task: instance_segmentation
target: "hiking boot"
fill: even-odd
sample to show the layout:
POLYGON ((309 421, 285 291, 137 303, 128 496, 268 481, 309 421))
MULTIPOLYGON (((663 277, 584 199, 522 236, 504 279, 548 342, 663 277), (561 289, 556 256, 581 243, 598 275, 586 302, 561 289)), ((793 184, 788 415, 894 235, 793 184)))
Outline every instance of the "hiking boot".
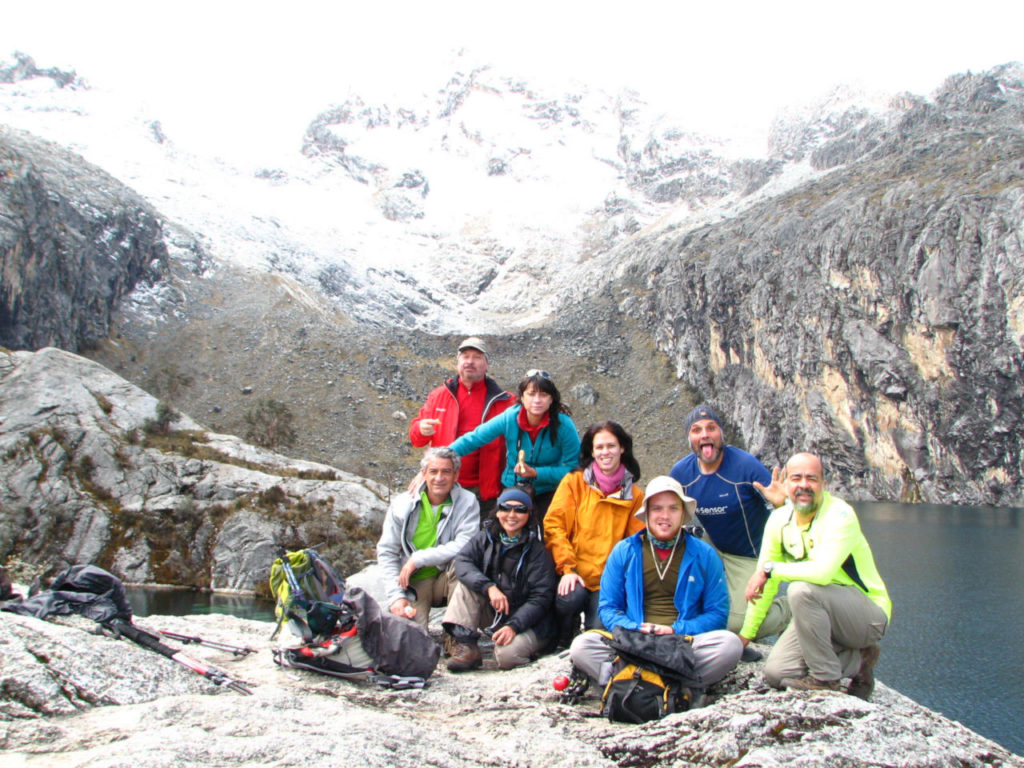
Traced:
POLYGON ((861 665, 856 675, 852 678, 847 690, 847 694, 866 700, 871 696, 875 683, 873 671, 880 654, 880 647, 878 643, 861 649, 861 665))
POLYGON ((587 692, 590 686, 590 680, 587 675, 573 665, 568 685, 561 693, 560 698, 560 702, 564 704, 577 704, 580 700, 587 692))
POLYGON ((443 654, 446 659, 453 655, 458 644, 454 637, 449 633, 445 631, 443 638, 443 654))
POLYGON ((447 663, 447 669, 452 672, 464 672, 482 667, 482 653, 476 643, 459 643, 447 663))
POLYGON ((781 681, 783 687, 793 690, 816 691, 824 690, 839 691, 843 689, 840 680, 820 680, 810 675, 800 678, 786 678, 781 681))

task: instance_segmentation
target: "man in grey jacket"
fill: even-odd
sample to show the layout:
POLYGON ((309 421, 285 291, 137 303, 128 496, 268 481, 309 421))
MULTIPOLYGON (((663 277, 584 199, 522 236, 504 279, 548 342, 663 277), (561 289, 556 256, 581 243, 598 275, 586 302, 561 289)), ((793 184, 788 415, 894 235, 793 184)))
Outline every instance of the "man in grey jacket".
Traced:
POLYGON ((401 493, 393 498, 385 517, 381 539, 377 546, 377 555, 387 593, 385 603, 394 615, 410 617, 426 628, 431 607, 444 606, 456 582, 450 565, 458 553, 479 529, 479 503, 475 495, 455 484, 460 465, 460 457, 448 447, 428 448, 421 462, 424 481, 416 494, 401 493))

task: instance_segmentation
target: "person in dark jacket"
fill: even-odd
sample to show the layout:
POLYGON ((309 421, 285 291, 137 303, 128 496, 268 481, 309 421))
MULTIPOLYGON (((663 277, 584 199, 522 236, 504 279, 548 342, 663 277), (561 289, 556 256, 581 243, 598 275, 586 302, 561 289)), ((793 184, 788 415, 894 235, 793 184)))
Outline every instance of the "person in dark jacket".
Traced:
POLYGON ((494 656, 499 668, 507 669, 528 663, 548 644, 554 629, 550 614, 557 583, 552 557, 538 536, 532 520, 533 502, 528 494, 519 489, 506 489, 499 497, 494 515, 457 555, 454 566, 458 582, 451 596, 442 624, 454 642, 454 650, 446 666, 454 673, 479 668, 483 662, 478 643, 481 628, 492 636, 494 644, 494 656))

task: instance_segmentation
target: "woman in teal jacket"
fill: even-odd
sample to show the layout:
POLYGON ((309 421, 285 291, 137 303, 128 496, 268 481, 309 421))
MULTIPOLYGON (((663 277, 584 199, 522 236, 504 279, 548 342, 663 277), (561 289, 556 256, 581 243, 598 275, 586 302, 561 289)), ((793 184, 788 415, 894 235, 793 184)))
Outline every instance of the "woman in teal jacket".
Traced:
POLYGON ((537 515, 541 520, 561 479, 577 466, 580 440, 569 408, 561 402, 560 394, 549 373, 539 370, 530 370, 519 384, 518 395, 520 403, 455 440, 450 447, 461 456, 477 450, 499 436, 505 436, 507 455, 502 480, 504 487, 531 486, 537 515))

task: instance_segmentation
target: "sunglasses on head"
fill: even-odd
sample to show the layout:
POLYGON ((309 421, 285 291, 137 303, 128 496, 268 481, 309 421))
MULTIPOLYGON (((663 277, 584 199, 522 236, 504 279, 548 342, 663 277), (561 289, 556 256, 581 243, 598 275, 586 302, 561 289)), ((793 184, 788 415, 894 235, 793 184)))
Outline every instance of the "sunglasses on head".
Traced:
POLYGON ((498 505, 499 511, 508 512, 513 512, 521 514, 529 514, 529 510, 526 506, 519 504, 502 503, 498 505))
POLYGON ((539 369, 531 369, 526 372, 526 378, 539 377, 545 379, 551 379, 551 375, 546 371, 539 369))

